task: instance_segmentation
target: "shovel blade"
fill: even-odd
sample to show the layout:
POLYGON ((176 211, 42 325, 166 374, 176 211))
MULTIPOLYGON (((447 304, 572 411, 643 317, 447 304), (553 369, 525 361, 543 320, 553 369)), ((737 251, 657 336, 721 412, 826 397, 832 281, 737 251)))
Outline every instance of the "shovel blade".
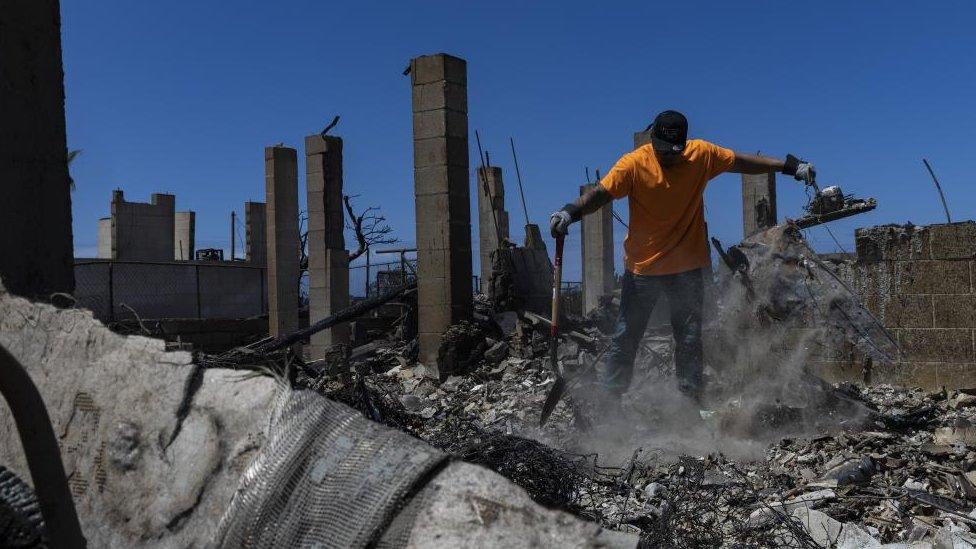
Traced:
POLYGON ((561 377, 557 377, 556 381, 550 389, 547 395, 540 418, 540 427, 544 425, 554 409, 561 399, 566 389, 566 383, 565 379, 561 377))

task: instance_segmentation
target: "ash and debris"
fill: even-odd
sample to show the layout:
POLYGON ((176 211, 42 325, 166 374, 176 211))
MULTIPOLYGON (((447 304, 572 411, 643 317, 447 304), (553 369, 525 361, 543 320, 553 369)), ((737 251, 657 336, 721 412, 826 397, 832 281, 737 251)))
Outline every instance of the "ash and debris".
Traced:
POLYGON ((622 400, 606 399, 596 380, 620 298, 607 299, 586 318, 565 319, 557 354, 570 387, 544 427, 538 426, 544 400, 555 379, 548 362, 548 320, 530 313, 496 312, 483 296, 476 300, 476 320, 454 326, 445 337, 439 358, 454 363, 453 374, 441 379, 417 360, 417 343, 393 337, 355 349, 343 349, 327 362, 297 367, 294 382, 357 408, 370 418, 405 431, 461 459, 488 467, 523 487, 539 504, 561 509, 611 529, 637 533, 646 547, 901 547, 976 547, 976 390, 931 392, 886 386, 829 385, 806 369, 804 358, 818 338, 840 337, 878 358, 897 353, 889 338, 793 231, 781 231, 766 241, 756 241, 733 250, 737 263, 725 279, 712 333, 723 352, 706 364, 706 411, 683 399, 673 385, 672 341, 668 330, 648 330, 639 353, 632 387, 622 400), (786 344, 784 337, 813 319, 823 331, 797 345, 786 344))
MULTIPOLYGON (((934 392, 881 386, 866 388, 849 385, 830 388, 833 408, 819 410, 825 417, 838 410, 848 413, 853 402, 867 411, 852 422, 826 421, 811 432, 801 413, 795 416, 781 408, 725 408, 695 419, 692 430, 711 434, 704 442, 657 437, 650 425, 663 420, 649 412, 641 392, 629 395, 611 417, 600 417, 601 410, 588 406, 578 389, 559 405, 544 428, 537 427, 541 408, 554 379, 546 363, 544 339, 529 321, 521 321, 508 337, 496 340, 472 323, 466 326, 465 346, 485 350, 477 356, 466 355, 468 373, 437 382, 425 367, 408 359, 412 345, 390 342, 350 365, 349 370, 332 376, 299 373, 299 382, 362 410, 367 416, 410 433, 464 460, 487 466, 524 488, 539 504, 562 509, 610 528, 639 533, 648 547, 868 547, 888 543, 918 542, 913 547, 965 547, 976 545, 976 399, 976 391, 934 392), (697 444, 704 452, 688 455, 675 449, 697 444), (772 438, 762 433, 784 433, 794 429, 799 434, 772 438)), ((594 339, 590 347, 568 338, 562 348, 579 348, 580 359, 562 351, 566 365, 573 366, 605 337, 596 328, 576 333, 594 339)), ((663 388, 667 374, 656 360, 647 360, 637 377, 663 388)), ((663 336, 650 334, 644 342, 648 352, 669 360, 669 345, 663 336)), ((669 412, 693 414, 698 410, 669 407, 669 412)), ((662 425, 658 430, 668 432, 674 425, 662 425)))

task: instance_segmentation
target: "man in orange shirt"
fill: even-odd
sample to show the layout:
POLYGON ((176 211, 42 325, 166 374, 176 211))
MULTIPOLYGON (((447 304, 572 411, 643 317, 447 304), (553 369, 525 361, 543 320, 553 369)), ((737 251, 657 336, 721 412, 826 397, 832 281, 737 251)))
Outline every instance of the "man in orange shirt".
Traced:
POLYGON ((624 243, 625 259, 619 318, 607 356, 607 367, 603 383, 613 394, 621 395, 630 385, 636 352, 654 306, 661 292, 668 296, 675 346, 675 361, 679 390, 700 404, 703 389, 701 332, 702 324, 703 268, 710 266, 710 254, 706 237, 703 207, 703 192, 708 181, 724 172, 755 174, 779 171, 802 181, 812 181, 815 176, 814 166, 789 155, 783 160, 736 152, 702 140, 687 140, 688 122, 682 113, 668 110, 659 114, 651 126, 651 142, 623 156, 595 188, 551 215, 550 226, 553 236, 567 234, 570 224, 597 210, 614 199, 629 198, 629 229, 624 243))

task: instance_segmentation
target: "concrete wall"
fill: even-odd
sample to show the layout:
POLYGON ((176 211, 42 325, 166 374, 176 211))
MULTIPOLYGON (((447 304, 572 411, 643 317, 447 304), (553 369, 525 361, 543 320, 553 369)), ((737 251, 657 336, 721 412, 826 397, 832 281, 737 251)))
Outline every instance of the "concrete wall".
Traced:
POLYGON ((266 230, 266 204, 262 202, 245 202, 245 228, 246 232, 245 253, 245 257, 246 261, 257 266, 265 266, 267 258, 266 230))
POLYGON ((78 259, 75 266, 76 288, 75 295, 78 307, 92 310, 96 318, 105 322, 135 318, 132 309, 142 320, 168 318, 244 318, 263 314, 266 310, 264 279, 264 269, 236 262, 177 261, 159 262, 132 262, 92 259, 78 259))
POLYGON ((175 215, 175 195, 152 193, 150 203, 126 202, 122 190, 114 190, 112 198, 110 243, 106 244, 102 241, 103 233, 99 232, 99 249, 111 248, 111 259, 142 261, 168 261, 174 259, 175 215))
POLYGON ((55 0, 10 0, 3 2, 0 12, 0 181, 4 196, 0 203, 0 274, 7 289, 12 293, 32 297, 48 297, 52 292, 73 292, 71 212, 70 190, 66 154, 63 76, 61 54, 59 1, 55 0))
MULTIPOLYGON (((841 265, 842 274, 863 300, 867 308, 891 331, 905 356, 893 367, 874 366, 871 381, 919 385, 929 388, 972 386, 976 380, 976 221, 918 227, 893 225, 859 229, 855 233, 857 261, 841 265)), ((859 358, 843 352, 823 362, 824 370, 834 379, 861 379, 861 362, 859 358)))
POLYGON ((174 222, 174 259, 179 260, 190 260, 194 258, 195 244, 195 212, 191 211, 185 212, 176 212, 174 222))

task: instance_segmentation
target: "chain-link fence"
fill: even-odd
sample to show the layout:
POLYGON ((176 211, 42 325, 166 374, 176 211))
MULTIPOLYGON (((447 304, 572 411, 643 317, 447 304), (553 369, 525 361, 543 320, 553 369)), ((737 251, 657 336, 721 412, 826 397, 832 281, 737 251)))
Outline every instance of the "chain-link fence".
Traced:
POLYGON ((377 263, 364 263, 357 265, 349 265, 349 284, 351 296, 360 297, 368 297, 389 288, 398 286, 416 278, 416 259, 410 258, 400 260, 377 263))
POLYGON ((243 318, 264 314, 267 310, 264 267, 234 262, 146 262, 86 259, 75 262, 76 297, 78 306, 92 310, 96 318, 104 322, 132 319, 137 315, 143 319, 182 318, 243 318))

